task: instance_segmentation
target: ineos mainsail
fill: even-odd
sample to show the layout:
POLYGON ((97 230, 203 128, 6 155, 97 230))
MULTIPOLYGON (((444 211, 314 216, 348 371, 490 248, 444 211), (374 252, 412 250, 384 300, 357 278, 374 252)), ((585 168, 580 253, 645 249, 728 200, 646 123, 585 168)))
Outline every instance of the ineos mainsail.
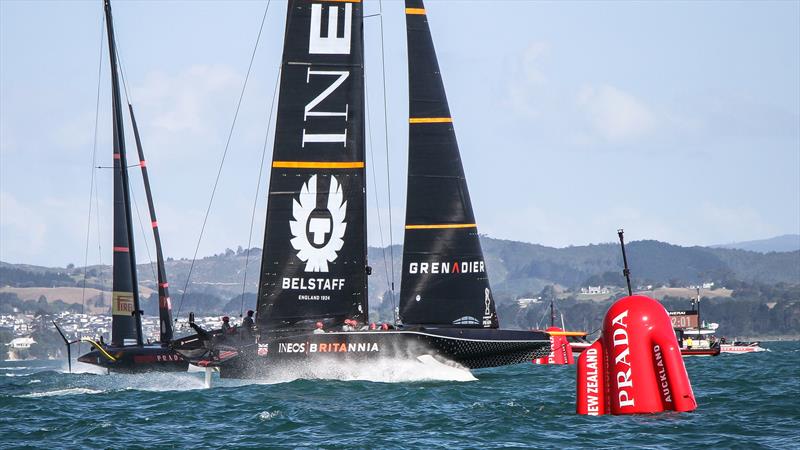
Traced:
POLYGON ((344 319, 367 320, 366 240, 364 136, 364 87, 362 3, 340 3, 296 1, 290 2, 287 12, 286 40, 284 45, 264 244, 258 297, 257 320, 260 330, 313 329, 316 320, 323 321, 326 325, 341 324, 344 319))
POLYGON ((128 105, 139 155, 155 241, 157 258, 160 323, 160 344, 145 344, 142 334, 141 316, 132 221, 129 181, 116 47, 110 1, 104 0, 104 7, 111 71, 112 89, 114 198, 113 229, 112 331, 110 344, 86 339, 95 349, 80 357, 79 361, 96 365, 120 372, 175 371, 185 371, 189 364, 169 347, 173 332, 171 320, 171 309, 161 244, 146 164, 138 130, 131 105, 128 105))
POLYGON ((549 336, 540 332, 498 329, 498 321, 447 102, 422 1, 406 1, 409 56, 410 129, 408 199, 400 317, 401 323, 368 326, 366 239, 365 231, 363 14, 361 1, 289 0, 277 117, 255 333, 243 329, 233 334, 205 331, 194 325, 199 334, 175 341, 173 347, 194 365, 219 368, 221 377, 257 377, 290 363, 311 363, 325 359, 341 362, 367 360, 383 357, 408 358, 430 355, 454 361, 472 369, 525 362, 548 352, 549 336))

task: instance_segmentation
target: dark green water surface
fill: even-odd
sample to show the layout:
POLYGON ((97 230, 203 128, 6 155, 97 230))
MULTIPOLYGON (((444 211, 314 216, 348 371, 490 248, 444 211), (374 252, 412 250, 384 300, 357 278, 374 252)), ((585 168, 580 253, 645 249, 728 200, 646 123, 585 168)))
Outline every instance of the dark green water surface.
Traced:
POLYGON ((136 375, 110 375, 90 373, 64 373, 64 362, 50 361, 0 362, 0 448, 211 448, 234 447, 261 448, 484 448, 507 447, 536 448, 609 448, 632 447, 665 448, 800 448, 800 342, 763 343, 771 352, 685 359, 699 407, 694 413, 589 417, 575 415, 575 366, 535 366, 531 364, 476 371, 472 375, 452 368, 390 362, 357 368, 319 367, 317 375, 332 379, 293 379, 291 374, 256 383, 216 379, 211 389, 203 389, 203 373, 136 375))

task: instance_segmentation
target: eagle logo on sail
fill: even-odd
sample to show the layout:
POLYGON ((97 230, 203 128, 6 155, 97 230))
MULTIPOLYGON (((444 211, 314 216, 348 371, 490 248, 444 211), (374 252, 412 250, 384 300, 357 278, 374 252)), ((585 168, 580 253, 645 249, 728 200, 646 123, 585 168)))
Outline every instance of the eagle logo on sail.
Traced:
POLYGON ((317 175, 313 175, 303 186, 297 199, 293 199, 293 220, 289 221, 291 233, 293 237, 290 242, 294 249, 298 251, 297 257, 306 264, 305 272, 329 272, 328 263, 335 261, 344 243, 343 239, 347 225, 345 221, 347 202, 344 198, 341 186, 335 176, 331 176, 330 186, 328 191, 326 204, 324 208, 317 207, 317 175))

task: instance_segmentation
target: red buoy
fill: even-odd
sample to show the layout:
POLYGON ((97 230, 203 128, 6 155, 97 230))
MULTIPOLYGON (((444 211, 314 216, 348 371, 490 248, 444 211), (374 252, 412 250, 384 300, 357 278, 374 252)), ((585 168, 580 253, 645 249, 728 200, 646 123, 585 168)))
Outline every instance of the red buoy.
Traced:
MULTIPOLYGON (((538 358, 533 360, 533 364, 557 364, 555 365, 571 364, 575 363, 573 352, 566 336, 561 335, 557 334, 550 334, 550 342, 551 350, 548 356, 538 358)), ((546 329, 546 332, 563 332, 561 328, 552 326, 546 329)))
POLYGON ((607 311, 603 324, 602 336, 581 354, 578 361, 576 410, 578 414, 592 415, 653 413, 670 410, 677 411, 690 411, 696 409, 697 405, 669 317, 663 306, 656 300, 643 296, 629 296, 619 300, 607 311))

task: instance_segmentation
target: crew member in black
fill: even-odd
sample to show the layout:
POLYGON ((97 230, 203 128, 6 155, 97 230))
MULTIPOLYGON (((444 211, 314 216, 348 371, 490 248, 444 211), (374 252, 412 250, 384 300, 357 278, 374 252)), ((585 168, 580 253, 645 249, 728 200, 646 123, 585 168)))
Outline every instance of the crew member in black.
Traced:
POLYGON ((254 322, 253 318, 254 312, 253 310, 248 310, 247 315, 242 321, 241 327, 248 332, 252 332, 254 327, 254 322))
POLYGON ((222 333, 224 335, 228 334, 232 332, 232 328, 229 322, 229 317, 227 316, 222 317, 223 323, 221 327, 222 333))

